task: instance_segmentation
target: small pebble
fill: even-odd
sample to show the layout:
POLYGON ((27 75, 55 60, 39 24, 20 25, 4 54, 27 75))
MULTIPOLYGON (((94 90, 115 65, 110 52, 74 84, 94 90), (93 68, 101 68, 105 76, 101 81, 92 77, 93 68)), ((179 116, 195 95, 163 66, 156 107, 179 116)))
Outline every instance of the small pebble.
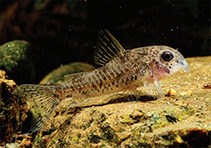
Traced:
POLYGON ((0 78, 1 78, 5 79, 6 75, 6 72, 1 70, 0 71, 0 78))
POLYGON ((176 94, 176 90, 172 89, 170 89, 167 94, 169 96, 175 96, 176 94))
POLYGON ((203 87, 205 89, 211 89, 211 82, 204 84, 203 87))

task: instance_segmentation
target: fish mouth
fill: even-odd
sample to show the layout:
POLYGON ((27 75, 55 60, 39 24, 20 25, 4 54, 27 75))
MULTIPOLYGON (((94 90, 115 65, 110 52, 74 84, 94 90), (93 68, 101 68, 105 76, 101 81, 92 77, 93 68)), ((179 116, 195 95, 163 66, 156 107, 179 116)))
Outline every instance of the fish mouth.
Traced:
POLYGON ((190 74, 190 70, 189 70, 187 61, 185 59, 181 62, 184 63, 181 65, 185 65, 183 67, 183 71, 185 72, 189 72, 190 74))
POLYGON ((175 68, 175 72, 179 70, 183 70, 185 72, 190 72, 190 70, 189 70, 187 61, 183 58, 179 59, 181 60, 176 61, 175 68))
POLYGON ((191 72, 188 67, 188 65, 184 67, 183 70, 185 72, 189 72, 190 73, 191 72))

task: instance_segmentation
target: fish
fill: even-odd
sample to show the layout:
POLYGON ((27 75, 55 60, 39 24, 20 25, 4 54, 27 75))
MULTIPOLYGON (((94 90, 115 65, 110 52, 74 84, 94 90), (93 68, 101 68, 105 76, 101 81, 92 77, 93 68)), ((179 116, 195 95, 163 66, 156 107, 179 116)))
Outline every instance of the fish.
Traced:
MULTIPOLYGON (((49 86, 44 85, 26 84, 21 85, 14 90, 13 95, 25 98, 29 103, 33 117, 31 121, 30 131, 38 131, 49 118, 52 113, 59 104, 60 102, 70 98, 74 99, 78 104, 89 98, 93 98, 100 99, 101 96, 118 93, 119 92, 129 91, 135 94, 140 94, 137 88, 142 87, 154 88, 150 91, 146 92, 150 95, 154 95, 158 98, 165 97, 160 84, 160 80, 171 75, 180 70, 189 71, 188 64, 182 54, 177 50, 165 45, 155 45, 125 50, 121 44, 116 39, 108 30, 100 30, 98 41, 94 55, 94 60, 96 64, 100 65, 100 67, 91 71, 78 73, 66 76, 69 80, 59 85, 53 85, 49 86)), ((72 108, 75 105, 71 105, 72 108)))

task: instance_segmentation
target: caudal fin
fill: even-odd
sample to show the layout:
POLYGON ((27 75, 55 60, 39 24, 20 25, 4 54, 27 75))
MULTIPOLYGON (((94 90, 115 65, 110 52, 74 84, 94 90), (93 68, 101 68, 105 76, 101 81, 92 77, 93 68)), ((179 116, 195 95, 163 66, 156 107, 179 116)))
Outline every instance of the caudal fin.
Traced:
POLYGON ((30 109, 32 113, 32 117, 30 129, 30 132, 34 132, 40 129, 45 122, 49 119, 49 117, 59 103, 59 101, 57 97, 56 99, 55 91, 54 87, 50 86, 46 86, 29 84, 25 84, 20 86, 13 92, 13 94, 24 98, 28 101, 30 105, 30 109))

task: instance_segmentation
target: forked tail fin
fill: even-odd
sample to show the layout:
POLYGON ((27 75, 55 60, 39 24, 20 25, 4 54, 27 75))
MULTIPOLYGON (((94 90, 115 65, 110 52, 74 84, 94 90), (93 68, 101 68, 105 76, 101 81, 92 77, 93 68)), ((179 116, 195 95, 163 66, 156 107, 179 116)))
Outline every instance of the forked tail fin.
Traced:
POLYGON ((17 96, 25 98, 29 103, 30 105, 30 109, 32 113, 32 118, 31 122, 30 131, 28 132, 34 132, 40 129, 44 123, 48 120, 51 114, 60 102, 57 95, 56 94, 55 86, 32 85, 34 84, 25 84, 20 86, 13 92, 13 95, 17 95, 17 96))

